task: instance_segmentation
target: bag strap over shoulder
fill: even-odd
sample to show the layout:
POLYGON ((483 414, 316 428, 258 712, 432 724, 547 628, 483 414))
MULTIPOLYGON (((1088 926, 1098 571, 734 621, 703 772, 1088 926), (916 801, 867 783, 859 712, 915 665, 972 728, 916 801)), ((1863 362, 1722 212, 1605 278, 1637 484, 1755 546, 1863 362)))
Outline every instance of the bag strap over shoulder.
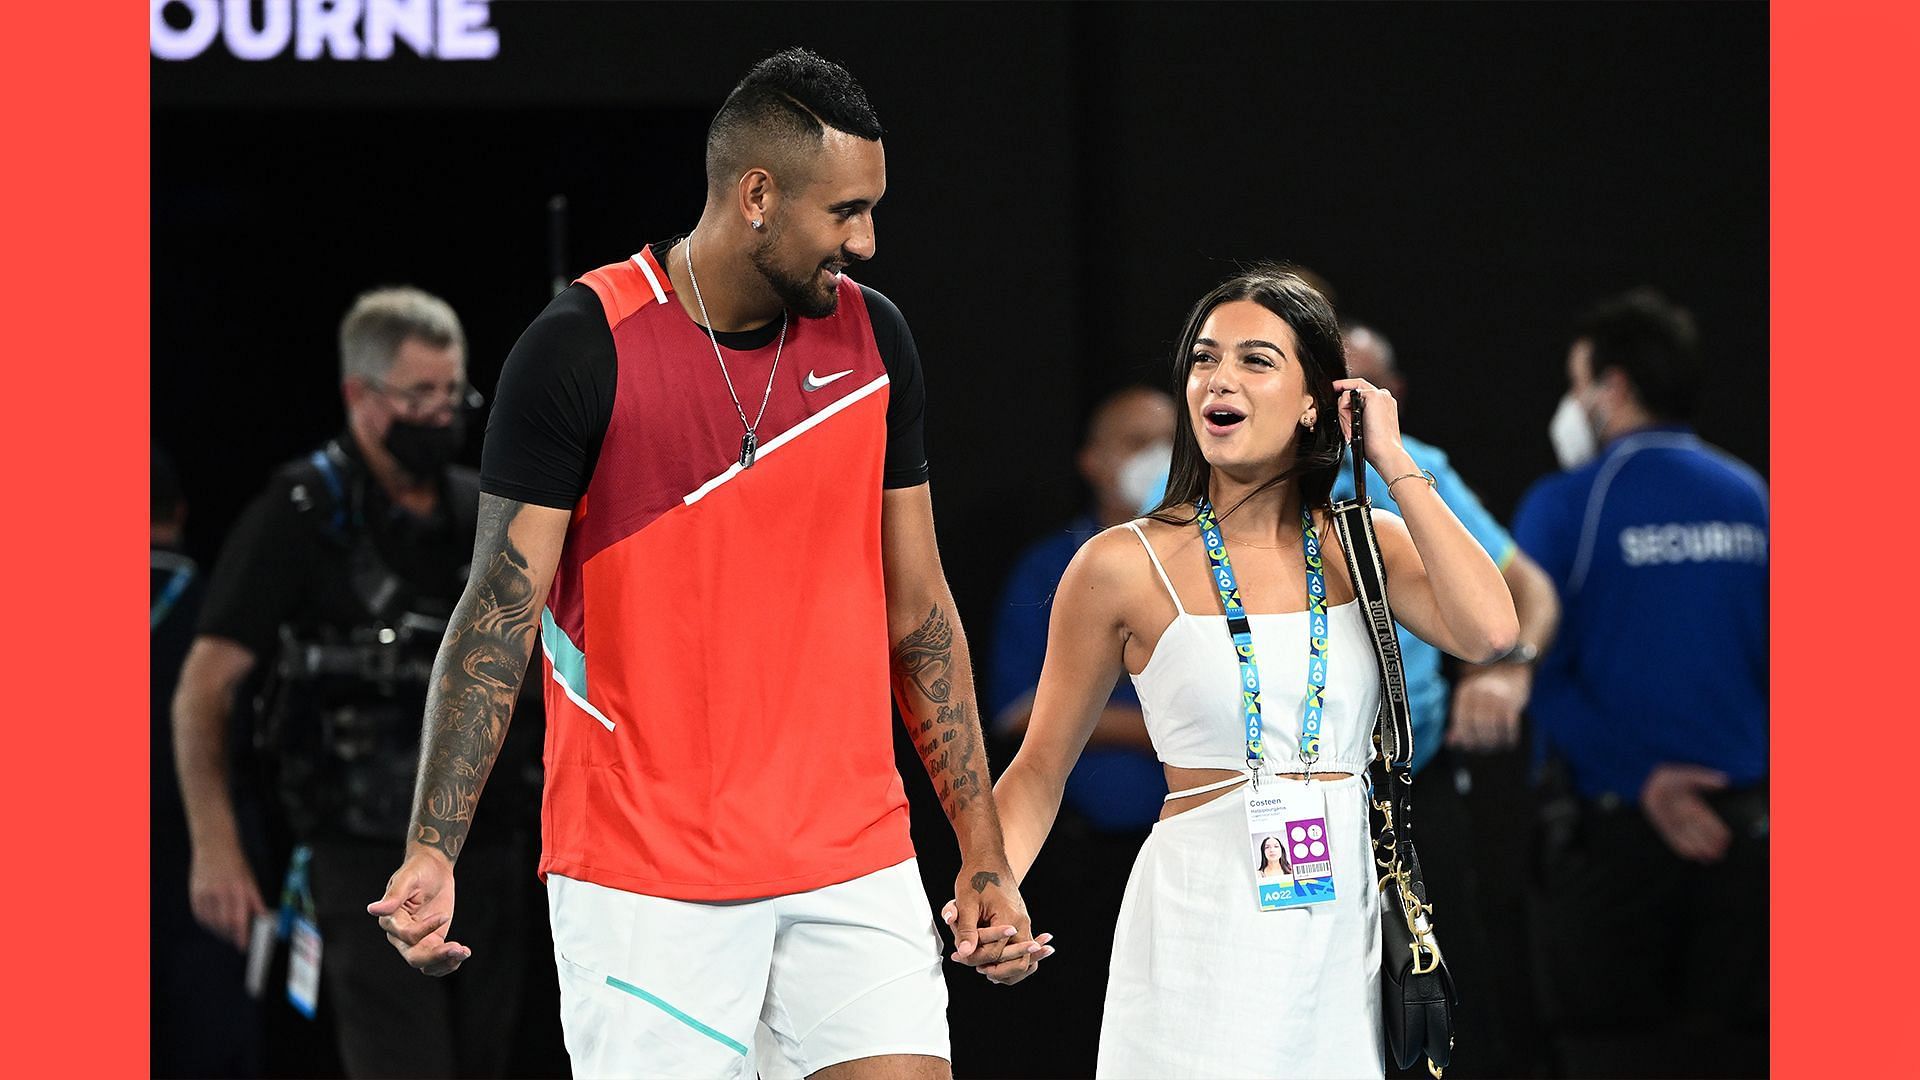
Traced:
POLYGON ((1331 516, 1343 549, 1357 603, 1368 625, 1381 678, 1381 697, 1375 736, 1380 774, 1374 780, 1374 798, 1387 817, 1379 840, 1381 861, 1409 874, 1407 884, 1419 904, 1427 900, 1409 825, 1413 747, 1411 718, 1400 646, 1387 594, 1386 576, 1366 494, 1362 398, 1355 393, 1351 406, 1352 435, 1349 448, 1356 498, 1332 506, 1331 516))
POLYGON ((1400 646, 1386 590, 1386 575, 1379 554, 1369 503, 1363 498, 1332 507, 1332 519, 1343 549, 1356 600, 1367 623, 1381 675, 1382 691, 1377 727, 1381 752, 1389 768, 1410 766, 1413 752, 1411 716, 1405 685, 1405 675, 1400 646))
POLYGON ((1356 499, 1331 506, 1333 522, 1345 553, 1356 600, 1368 624, 1381 678, 1381 697, 1375 732, 1377 770, 1370 771, 1371 800, 1380 820, 1373 854, 1380 878, 1384 940, 1406 945, 1412 955, 1383 957, 1390 980, 1405 987, 1413 984, 1391 976, 1396 972, 1425 983, 1424 993, 1439 992, 1441 999, 1398 1000, 1400 1010, 1413 1008, 1421 1020, 1413 1045, 1396 1044, 1409 1035, 1407 1028, 1389 1028, 1389 1053, 1402 1068, 1411 1067, 1420 1052, 1426 1055, 1430 1072, 1437 1078, 1451 1057, 1453 987, 1433 931, 1432 912, 1410 826, 1412 728, 1399 642, 1387 595, 1386 576, 1365 490, 1363 400, 1357 392, 1351 397, 1351 450, 1356 499))
POLYGON ((1331 506, 1331 516, 1343 549, 1356 599, 1367 622, 1376 653, 1382 683, 1381 706, 1376 730, 1380 751, 1388 770, 1410 767, 1413 754, 1411 717, 1400 647, 1387 594, 1386 576, 1371 515, 1371 504, 1367 496, 1362 399, 1356 393, 1352 405, 1352 433, 1350 452, 1356 498, 1331 506))

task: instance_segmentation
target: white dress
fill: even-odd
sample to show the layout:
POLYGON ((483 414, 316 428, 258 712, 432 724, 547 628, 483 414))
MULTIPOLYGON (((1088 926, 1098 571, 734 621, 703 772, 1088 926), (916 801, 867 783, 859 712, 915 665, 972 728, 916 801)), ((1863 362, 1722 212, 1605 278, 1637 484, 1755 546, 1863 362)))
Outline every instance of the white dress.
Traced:
MULTIPOLYGON (((1324 793, 1337 899, 1306 908, 1261 912, 1253 900, 1256 868, 1238 790, 1156 824, 1135 862, 1119 915, 1095 1074, 1101 1078, 1381 1077, 1384 1057, 1380 1009, 1380 933, 1364 779, 1380 692, 1370 633, 1355 603, 1329 607, 1328 677, 1319 771, 1355 774, 1339 781, 1312 781, 1324 793)), ((1187 614, 1150 545, 1147 554, 1181 612, 1163 633, 1145 670, 1133 677, 1156 754, 1165 765, 1245 770, 1239 674, 1223 616, 1187 614)), ((1298 772, 1299 697, 1306 686, 1307 615, 1302 612, 1250 616, 1261 680, 1267 761, 1275 772, 1298 772)))

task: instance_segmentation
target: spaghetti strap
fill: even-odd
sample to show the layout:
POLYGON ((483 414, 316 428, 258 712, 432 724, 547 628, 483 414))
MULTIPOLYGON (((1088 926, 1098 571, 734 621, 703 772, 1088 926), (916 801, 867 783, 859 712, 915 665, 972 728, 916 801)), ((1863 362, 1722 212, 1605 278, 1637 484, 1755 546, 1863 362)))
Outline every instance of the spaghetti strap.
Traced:
POLYGON ((1182 603, 1160 561, 1136 521, 1129 521, 1124 525, 1133 532, 1145 548, 1155 570, 1172 600, 1177 612, 1185 612, 1182 603))

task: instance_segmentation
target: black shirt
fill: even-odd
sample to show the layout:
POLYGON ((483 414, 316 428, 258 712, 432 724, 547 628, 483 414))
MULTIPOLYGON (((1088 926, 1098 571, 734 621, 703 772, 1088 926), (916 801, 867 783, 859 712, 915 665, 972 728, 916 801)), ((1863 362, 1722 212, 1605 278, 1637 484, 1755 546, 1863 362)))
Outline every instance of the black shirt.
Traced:
MULTIPOLYGON (((450 615, 465 587, 473 546, 479 484, 473 470, 449 466, 433 513, 424 520, 393 504, 366 466, 350 432, 336 437, 338 496, 308 458, 281 468, 234 526, 208 581, 196 632, 229 639, 249 649, 262 665, 253 678, 260 683, 281 655, 280 627, 287 624, 301 640, 342 640, 354 630, 392 624, 370 613, 367 582, 394 578, 398 586, 386 610, 392 616, 409 611, 441 620, 450 615), (369 538, 379 566, 372 565, 363 537, 369 538)), ((498 823, 485 843, 509 842, 536 820, 544 726, 541 671, 537 662, 522 684, 508 735, 496 760, 484 819, 498 823)), ((426 687, 398 681, 380 691, 403 709, 406 743, 418 739, 426 687)), ((411 790, 411 760, 395 772, 393 797, 403 800, 411 790)), ((430 654, 440 643, 435 634, 419 642, 430 654)))
MULTIPOLYGON (((365 467, 350 432, 335 439, 347 466, 337 471, 341 494, 336 497, 304 459, 281 469, 242 514, 229 536, 210 577, 197 632, 229 639, 246 647, 264 662, 278 653, 280 626, 291 623, 304 637, 325 628, 342 631, 369 623, 368 608, 355 585, 354 540, 363 533, 371 535, 374 550, 415 598, 414 610, 445 617, 463 591, 473 543, 471 528, 458 527, 445 482, 432 515, 423 520, 394 505, 365 467)), ((460 516, 470 523, 474 512, 469 507, 460 516)))

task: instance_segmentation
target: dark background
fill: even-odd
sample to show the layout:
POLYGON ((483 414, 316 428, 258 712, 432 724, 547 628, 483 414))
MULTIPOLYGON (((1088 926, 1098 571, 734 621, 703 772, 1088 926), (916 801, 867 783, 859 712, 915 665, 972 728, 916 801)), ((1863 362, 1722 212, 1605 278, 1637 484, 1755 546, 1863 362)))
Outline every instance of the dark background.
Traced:
MULTIPOLYGON (((1502 519, 1532 480, 1554 467, 1545 427, 1563 387, 1568 324, 1582 306, 1610 292, 1651 283, 1696 311, 1710 368, 1701 433, 1767 472, 1767 9, 1762 5, 667 5, 495 2, 500 57, 482 62, 390 61, 237 62, 218 44, 192 62, 152 62, 152 414, 154 438, 178 457, 191 509, 190 551, 209 561, 235 515, 272 469, 338 429, 336 324, 356 293, 378 284, 410 282, 446 297, 466 320, 473 381, 489 392, 508 347, 549 296, 547 199, 567 196, 566 268, 573 275, 690 228, 702 205, 701 142, 711 112, 754 59, 797 42, 842 62, 863 82, 888 131, 889 194, 878 212, 879 257, 854 275, 888 293, 908 316, 925 357, 933 483, 947 568, 977 656, 985 655, 997 585, 1019 547, 1081 509, 1071 459, 1088 406, 1127 380, 1165 381, 1168 347, 1187 307, 1238 260, 1274 256, 1308 265, 1333 284, 1341 313, 1373 323, 1395 341, 1410 384, 1403 411, 1408 430, 1440 445, 1502 519)), ((1079 1072, 1087 1062, 1049 1058, 1045 1036, 1022 1043, 1017 990, 996 1001, 956 974, 953 1025, 961 1073, 1079 1072)), ((904 758, 930 890, 944 891, 956 859, 911 751, 904 758)))

